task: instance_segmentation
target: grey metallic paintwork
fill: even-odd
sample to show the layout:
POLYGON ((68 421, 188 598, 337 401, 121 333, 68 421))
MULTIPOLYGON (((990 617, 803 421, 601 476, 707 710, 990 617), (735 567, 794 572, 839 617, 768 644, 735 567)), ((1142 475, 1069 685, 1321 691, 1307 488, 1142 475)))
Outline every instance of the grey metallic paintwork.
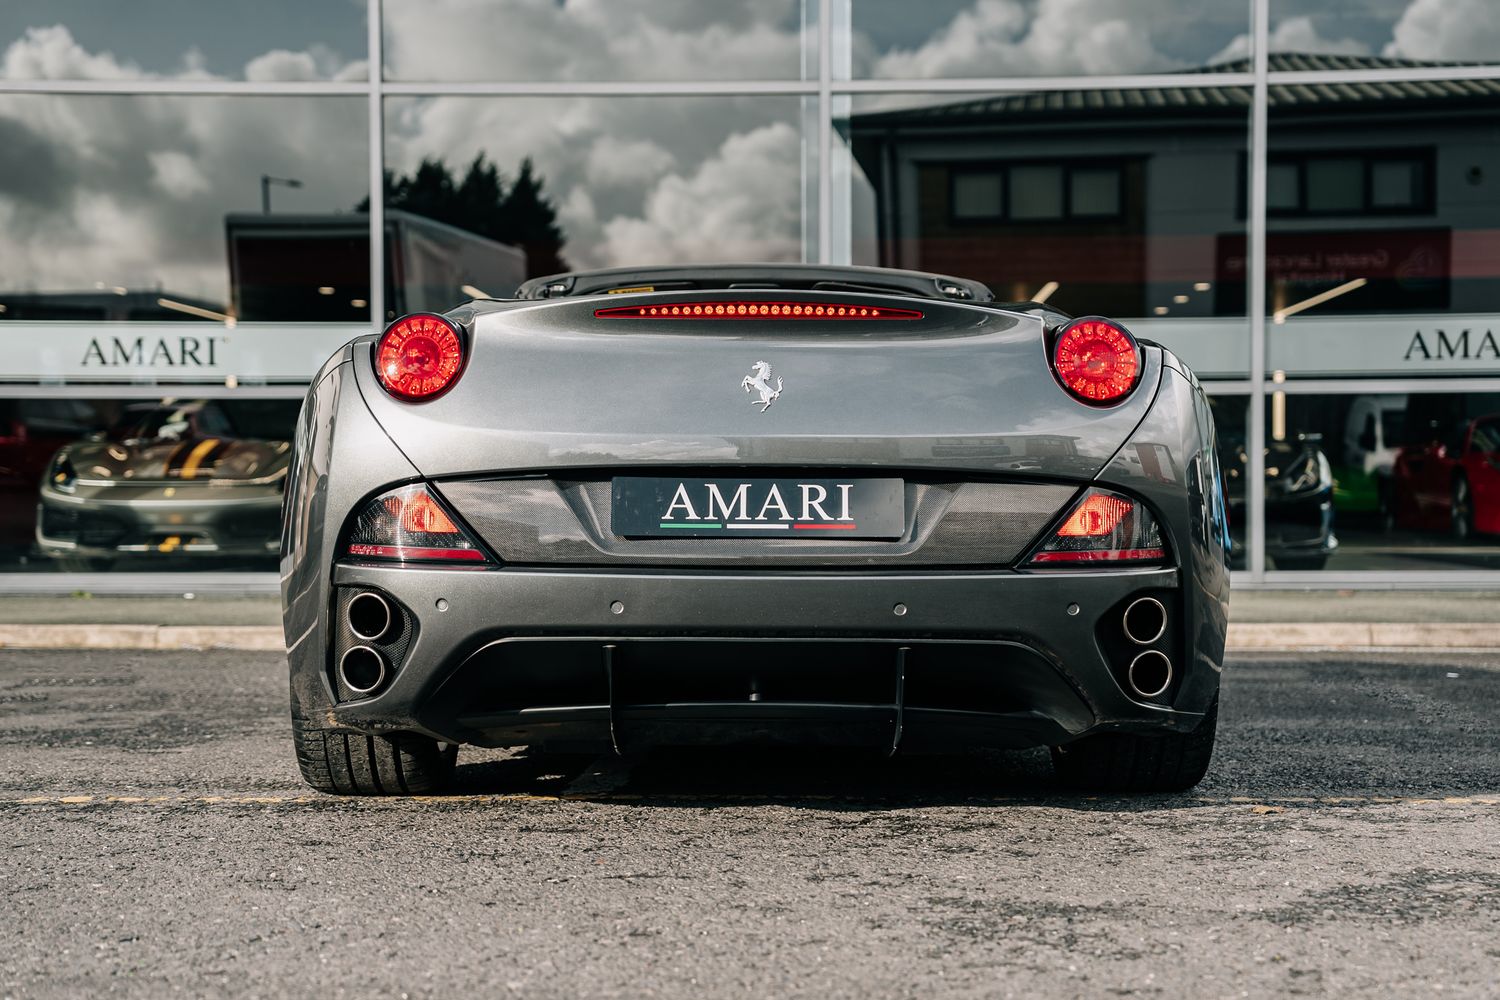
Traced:
POLYGON ((1118 486, 1147 500, 1160 516, 1161 530, 1186 571, 1182 582, 1188 610, 1183 647, 1195 658, 1191 669, 1186 669, 1178 704, 1206 704, 1216 694, 1223 661, 1228 620, 1229 570, 1223 536, 1223 495, 1209 406, 1197 381, 1170 352, 1161 351, 1168 365, 1150 413, 1095 481, 1102 486, 1118 486), (1156 455, 1155 462, 1143 456, 1156 455))
MULTIPOLYGON (((599 298, 489 305, 486 311, 457 313, 473 326, 471 357, 455 387, 438 399, 415 406, 397 401, 378 388, 368 349, 354 352, 354 370, 375 417, 419 470, 433 479, 482 471, 665 465, 877 466, 1023 473, 1080 480, 1095 476, 1146 412, 1161 372, 1160 349, 1146 348, 1140 389, 1120 407, 1095 408, 1069 398, 1052 379, 1037 318, 962 304, 866 296, 799 293, 798 299, 921 307, 928 319, 875 324, 797 321, 790 326, 740 321, 673 321, 669 327, 642 320, 595 320, 599 298), (739 383, 756 360, 768 360, 785 383, 784 394, 764 413, 749 405, 739 383), (960 458, 952 454, 956 440, 972 444, 960 458)), ((686 301, 704 294, 613 295, 607 304, 686 301)), ((786 295, 735 293, 737 299, 774 301, 786 295)))
POLYGON ((289 649, 292 705, 313 714, 332 705, 325 667, 332 636, 328 615, 332 593, 329 569, 345 518, 369 495, 387 487, 419 478, 416 470, 371 418, 349 369, 353 343, 340 350, 315 377, 298 421, 293 462, 288 476, 281 557, 281 583, 285 637, 289 649), (329 475, 337 466, 338 476, 329 475))
POLYGON ((846 574, 535 571, 363 566, 346 565, 333 572, 339 585, 369 585, 401 597, 421 620, 407 663, 381 697, 341 705, 331 719, 372 732, 416 729, 439 738, 454 739, 440 720, 422 716, 421 707, 460 662, 491 639, 543 630, 568 635, 604 637, 690 629, 703 634, 854 635, 877 637, 993 637, 1017 639, 1043 652, 1080 693, 1093 711, 1097 729, 1194 728, 1207 703, 1179 699, 1175 709, 1132 702, 1116 684, 1095 646, 1091 618, 1137 589, 1176 586, 1176 569, 1034 574, 1012 573, 846 574), (1087 617, 1068 616, 1069 603, 1081 604, 1087 617), (891 612, 896 603, 907 604, 908 614, 898 617, 891 612), (450 604, 446 613, 433 610, 439 596, 450 604), (625 605, 619 616, 609 610, 615 600, 625 605))
MULTIPOLYGON (((369 337, 350 344, 321 371, 305 403, 290 480, 282 580, 294 710, 329 724, 378 731, 407 728, 442 734, 416 721, 423 700, 461 659, 499 631, 495 608, 505 608, 505 628, 528 625, 605 636, 626 625, 606 610, 614 599, 641 609, 631 628, 824 629, 830 626, 879 636, 960 630, 967 636, 985 622, 1038 645, 1089 699, 1099 728, 1191 728, 1217 694, 1228 587, 1223 551, 1200 507, 1217 486, 1217 465, 1202 460, 1212 423, 1195 383, 1175 358, 1148 344, 1141 386, 1125 405, 1097 411, 1066 397, 1047 370, 1037 321, 943 304, 963 316, 959 329, 905 344, 868 337, 835 337, 816 344, 706 332, 692 344, 697 360, 673 360, 665 334, 569 334, 581 304, 563 300, 480 315, 472 360, 453 392, 416 407, 391 401, 373 380, 369 337), (1139 493, 1154 505, 1186 575, 1187 643, 1195 658, 1172 709, 1127 699, 1109 673, 1089 625, 1105 606, 1140 587, 1176 587, 1178 570, 894 574, 694 573, 334 566, 340 529, 357 505, 383 489, 426 476, 655 464, 732 465, 863 465, 1005 472, 1086 484, 1091 478, 1139 493), (334 708, 328 683, 329 609, 333 579, 376 585, 401 599, 420 620, 418 640, 392 687, 378 697, 334 708), (742 359, 773 350, 799 370, 796 385, 810 401, 800 410, 787 405, 795 384, 769 414, 759 414, 734 396, 742 359), (1001 442, 1036 441, 1045 454, 1063 439, 1076 447, 1020 464, 1001 442), (585 370, 547 337, 605 356, 585 370), (1137 444, 1164 450, 1169 476, 1142 462, 1137 444), (938 453, 939 440, 974 443, 960 455, 938 453), (575 408, 582 407, 611 434, 590 433, 575 408), (940 392, 921 373, 928 358, 936 364, 940 392), (755 419, 789 412, 801 420, 769 424, 755 419), (1060 617, 1072 601, 1088 609, 1083 618, 1060 617), (912 608, 904 619, 889 613, 895 600, 912 608), (699 419, 712 425, 705 433, 681 432, 699 419), (522 405, 544 408, 550 419, 521 413, 522 405), (938 424, 932 412, 969 418, 938 424), (398 428, 400 448, 381 426, 398 428), (513 348, 524 363, 502 363, 513 348)), ((453 315, 463 323, 477 318, 467 307, 453 315)))

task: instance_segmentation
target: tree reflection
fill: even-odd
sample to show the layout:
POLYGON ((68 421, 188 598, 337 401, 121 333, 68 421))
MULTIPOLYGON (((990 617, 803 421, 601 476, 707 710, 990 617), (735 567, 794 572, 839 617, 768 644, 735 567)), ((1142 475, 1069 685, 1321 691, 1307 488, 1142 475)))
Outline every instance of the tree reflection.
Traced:
MULTIPOLYGON (((516 178, 508 185, 497 167, 482 151, 476 155, 460 181, 442 160, 425 158, 409 176, 386 170, 384 182, 386 206, 438 221, 493 240, 525 250, 528 277, 557 273, 569 269, 560 253, 566 239, 558 223, 554 202, 543 193, 545 182, 535 171, 530 157, 522 159, 516 178)), ((356 205, 356 211, 369 212, 368 197, 356 205)))

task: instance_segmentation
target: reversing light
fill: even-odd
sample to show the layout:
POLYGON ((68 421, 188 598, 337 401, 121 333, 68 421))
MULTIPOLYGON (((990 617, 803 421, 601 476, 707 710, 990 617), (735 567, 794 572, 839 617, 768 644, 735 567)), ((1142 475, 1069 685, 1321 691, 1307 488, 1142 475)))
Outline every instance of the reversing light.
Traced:
POLYGON ((618 319, 716 320, 788 319, 799 320, 919 320, 924 314, 916 310, 864 304, 805 302, 698 301, 610 307, 595 309, 595 318, 618 319))
POLYGON ((399 318, 387 328, 376 344, 375 359, 376 374, 381 384, 392 396, 407 401, 420 401, 434 398, 448 389, 456 380, 464 363, 464 344, 458 328, 443 316, 427 313, 418 313, 399 318))
POLYGON ((388 492, 371 500, 357 515, 351 528, 345 554, 356 558, 402 562, 482 562, 488 559, 470 536, 421 484, 388 492))
POLYGON ((1032 555, 1029 564, 1072 564, 1137 562, 1142 563, 1165 561, 1167 555, 1159 527, 1150 512, 1139 502, 1115 493, 1093 488, 1078 502, 1044 545, 1032 555))
POLYGON ((1141 368, 1140 351, 1132 336, 1120 326, 1098 317, 1087 317, 1073 322, 1060 333, 1054 347, 1053 363, 1056 374, 1062 385, 1077 398, 1095 405, 1114 403, 1129 394, 1136 384, 1141 368))

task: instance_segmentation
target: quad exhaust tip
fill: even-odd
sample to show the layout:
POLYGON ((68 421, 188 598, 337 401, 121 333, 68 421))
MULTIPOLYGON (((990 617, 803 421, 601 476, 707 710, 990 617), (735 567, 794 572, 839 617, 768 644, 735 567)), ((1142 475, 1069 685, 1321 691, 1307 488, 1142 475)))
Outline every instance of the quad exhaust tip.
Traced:
POLYGON ((1167 612, 1162 602, 1152 597, 1140 597, 1127 606, 1122 618, 1123 628, 1126 635, 1136 645, 1148 645, 1160 639, 1166 630, 1167 622, 1167 612))
POLYGON ((393 618, 389 603, 381 596, 372 592, 362 592, 353 597, 349 602, 346 612, 347 620, 351 631, 358 637, 367 641, 375 641, 382 637, 390 628, 393 618))
POLYGON ((384 683, 387 673, 385 659, 379 652, 368 646, 361 645, 350 648, 341 658, 338 667, 339 677, 348 690, 355 694, 367 694, 377 689, 384 683))
POLYGON ((1134 694, 1141 698, 1153 698, 1161 695, 1170 687, 1173 677, 1173 667, 1170 659, 1158 650, 1147 650, 1136 657, 1129 666, 1127 674, 1128 682, 1134 694))

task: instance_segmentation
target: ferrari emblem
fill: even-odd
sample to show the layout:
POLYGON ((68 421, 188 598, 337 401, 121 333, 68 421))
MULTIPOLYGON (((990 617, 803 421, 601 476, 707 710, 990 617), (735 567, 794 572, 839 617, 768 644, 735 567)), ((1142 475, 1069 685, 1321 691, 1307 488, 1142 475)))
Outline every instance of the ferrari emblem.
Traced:
POLYGON ((750 401, 752 405, 758 405, 764 413, 780 395, 783 388, 783 380, 779 377, 772 378, 772 366, 764 361, 757 361, 752 367, 751 373, 743 379, 741 385, 746 393, 758 392, 759 399, 750 401))

